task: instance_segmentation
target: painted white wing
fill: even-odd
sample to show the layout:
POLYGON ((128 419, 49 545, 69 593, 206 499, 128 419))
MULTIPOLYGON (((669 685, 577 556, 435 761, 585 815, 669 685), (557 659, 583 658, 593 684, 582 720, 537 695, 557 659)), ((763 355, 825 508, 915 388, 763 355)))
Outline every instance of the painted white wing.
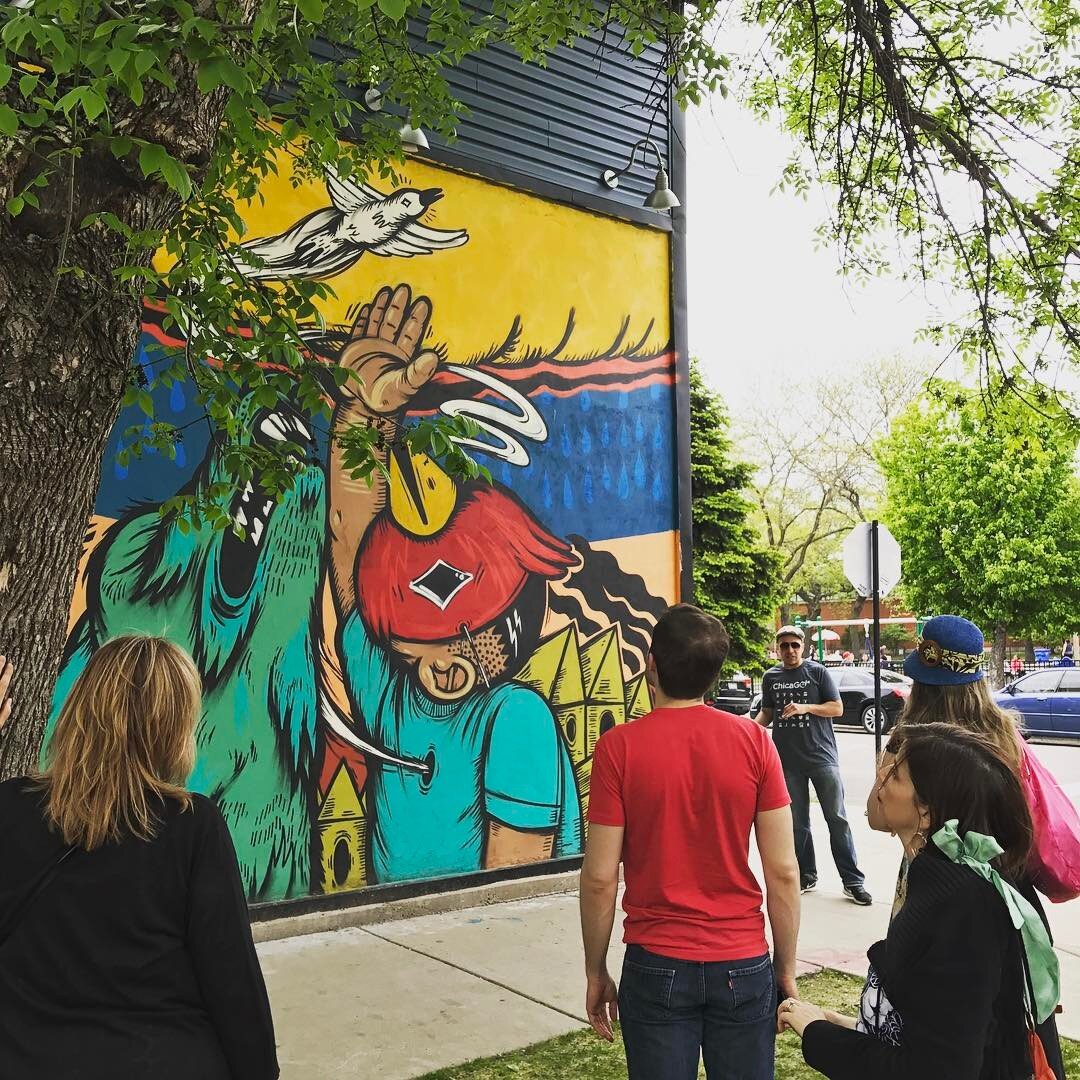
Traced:
POLYGON ((360 257, 361 249, 335 235, 335 227, 341 220, 341 215, 335 208, 327 208, 316 212, 303 219, 286 232, 271 237, 255 239, 241 246, 243 252, 249 252, 260 260, 263 265, 257 267, 241 258, 237 261, 248 277, 258 280, 282 280, 295 277, 308 278, 330 277, 346 269, 360 257))
POLYGON ((326 172, 326 185, 328 193, 335 208, 344 214, 354 213, 372 203, 384 200, 388 196, 365 183, 342 177, 333 167, 327 167, 326 172))
POLYGON ((369 251, 373 254, 381 256, 411 257, 459 247, 468 242, 468 234, 466 230, 437 230, 414 221, 383 242, 370 247, 369 251))
POLYGON ((468 241, 468 235, 466 230, 441 230, 430 227, 418 222, 413 222, 403 231, 413 243, 422 243, 429 247, 446 249, 462 246, 468 241))

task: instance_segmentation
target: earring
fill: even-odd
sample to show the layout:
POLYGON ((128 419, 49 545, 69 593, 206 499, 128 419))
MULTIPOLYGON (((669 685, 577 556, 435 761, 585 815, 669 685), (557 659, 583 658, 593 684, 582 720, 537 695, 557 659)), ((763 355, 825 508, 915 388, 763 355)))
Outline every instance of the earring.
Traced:
POLYGON ((481 677, 486 687, 490 690, 490 682, 486 670, 478 652, 467 624, 463 622, 459 628, 464 634, 473 660, 479 671, 481 677))

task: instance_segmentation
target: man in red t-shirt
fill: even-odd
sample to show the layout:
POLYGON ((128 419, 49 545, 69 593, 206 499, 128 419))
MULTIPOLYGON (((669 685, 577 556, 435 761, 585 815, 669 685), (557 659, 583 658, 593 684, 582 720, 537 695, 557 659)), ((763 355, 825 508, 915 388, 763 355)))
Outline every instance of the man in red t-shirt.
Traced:
POLYGON ((655 629, 646 673, 656 706, 648 716, 606 732, 597 745, 591 773, 588 844, 581 874, 580 905, 587 974, 587 1012, 592 1026, 607 1041, 613 1038, 611 1022, 620 1016, 630 1080, 694 1080, 702 1052, 709 1079, 772 1080, 774 1073, 774 1028, 777 997, 795 996, 795 951, 799 918, 799 872, 794 850, 790 801, 779 758, 767 733, 757 723, 704 706, 703 696, 715 680, 728 652, 729 638, 720 620, 682 603, 663 614, 655 629), (605 967, 614 918, 620 862, 624 865, 625 959, 619 989, 605 967), (762 891, 748 864, 750 832, 754 830, 762 861, 775 956, 770 961, 762 911, 762 891))

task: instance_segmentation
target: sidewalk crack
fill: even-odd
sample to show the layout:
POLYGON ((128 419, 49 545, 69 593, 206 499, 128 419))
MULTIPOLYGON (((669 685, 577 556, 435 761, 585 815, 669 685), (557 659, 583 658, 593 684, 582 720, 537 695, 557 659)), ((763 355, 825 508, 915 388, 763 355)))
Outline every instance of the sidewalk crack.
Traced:
POLYGON ((456 963, 376 932, 367 927, 356 927, 365 933, 375 938, 473 977, 577 1022, 584 1027, 588 1027, 588 1021, 583 1017, 561 1008, 500 981, 456 963))

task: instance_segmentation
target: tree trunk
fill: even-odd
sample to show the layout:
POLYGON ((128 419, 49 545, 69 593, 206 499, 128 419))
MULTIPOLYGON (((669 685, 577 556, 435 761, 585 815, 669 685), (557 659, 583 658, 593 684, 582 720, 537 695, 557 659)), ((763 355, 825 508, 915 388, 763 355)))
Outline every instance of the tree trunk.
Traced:
MULTIPOLYGON (((862 626, 851 626, 847 628, 848 634, 849 649, 857 659, 861 658, 865 643, 865 632, 862 626)), ((856 594, 851 604, 850 619, 859 619, 865 602, 864 598, 856 594)))
POLYGON ((1001 689, 1005 684, 1004 668, 1008 633, 1007 626, 999 621, 995 626, 991 655, 991 668, 990 675, 992 686, 996 689, 1001 689))
POLYGON ((43 258, 33 240, 7 246, 12 237, 3 237, 7 249, 0 260, 0 652, 13 659, 16 669, 12 690, 13 712, 9 728, 0 739, 0 779, 35 769, 64 645, 78 563, 98 484, 103 450, 117 415, 138 333, 139 302, 124 292, 86 318, 88 300, 74 284, 61 285, 54 303, 48 305, 55 255, 43 258))
POLYGON ((1026 638, 1024 643, 1025 655, 1025 660, 1026 664, 1031 664, 1035 663, 1035 646, 1032 638, 1026 638))
MULTIPOLYGON (((142 299, 116 276, 121 266, 149 265, 153 252, 129 248, 126 239, 89 217, 106 210, 136 230, 166 230, 180 210, 180 198, 159 180, 146 180, 133 156, 121 161, 90 140, 37 190, 40 204, 15 217, 0 212, 0 651, 16 663, 12 719, 0 740, 0 780, 35 768, 65 643, 67 623, 85 531, 97 489, 104 448, 118 412, 138 338, 142 299)), ((178 52, 169 64, 175 87, 154 86, 140 107, 118 104, 112 119, 114 130, 161 145, 178 161, 190 167, 193 183, 200 184, 214 151, 227 98, 224 88, 204 96, 197 87, 197 62, 178 52)), ((32 147, 0 139, 0 205, 41 174, 44 150, 65 151, 67 134, 60 127, 32 147)), ((249 20, 257 0, 240 0, 239 15, 249 20)))

